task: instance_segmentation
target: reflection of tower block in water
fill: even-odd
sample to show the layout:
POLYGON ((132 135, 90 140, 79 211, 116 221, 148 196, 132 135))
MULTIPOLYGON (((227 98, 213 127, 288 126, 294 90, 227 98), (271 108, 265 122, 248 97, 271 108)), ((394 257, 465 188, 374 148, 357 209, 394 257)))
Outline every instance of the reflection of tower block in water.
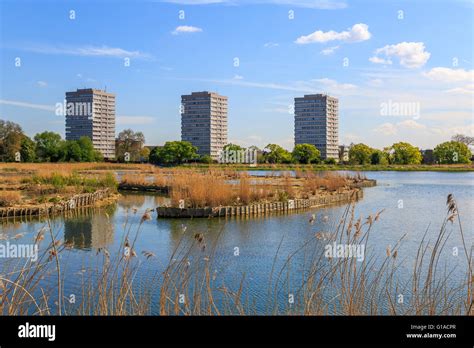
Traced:
POLYGON ((72 243, 74 248, 83 249, 97 248, 106 247, 113 242, 114 232, 114 227, 113 225, 106 216, 99 213, 96 213, 89 216, 84 216, 65 221, 64 230, 64 238, 67 243, 72 243))
POLYGON ((113 242, 114 232, 114 226, 107 217, 101 214, 97 214, 92 216, 92 248, 106 247, 113 242))

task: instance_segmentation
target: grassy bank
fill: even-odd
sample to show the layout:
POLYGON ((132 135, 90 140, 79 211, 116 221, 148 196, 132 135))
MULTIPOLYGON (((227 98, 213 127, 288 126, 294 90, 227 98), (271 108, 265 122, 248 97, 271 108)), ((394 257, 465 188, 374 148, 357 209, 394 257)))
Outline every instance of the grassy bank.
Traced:
POLYGON ((93 164, 86 166, 82 164, 18 164, 13 167, 9 164, 0 164, 0 207, 10 207, 43 205, 48 204, 54 204, 79 194, 88 193, 92 193, 105 188, 116 191, 118 184, 112 171, 110 166, 102 167, 102 170, 91 173, 84 173, 84 169, 94 168, 93 164))

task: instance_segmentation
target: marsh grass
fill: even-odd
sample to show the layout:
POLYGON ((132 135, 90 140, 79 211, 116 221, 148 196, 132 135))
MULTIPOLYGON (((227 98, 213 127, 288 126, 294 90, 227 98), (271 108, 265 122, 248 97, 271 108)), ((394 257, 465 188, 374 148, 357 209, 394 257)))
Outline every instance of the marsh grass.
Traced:
POLYGON ((0 207, 5 207, 12 206, 21 202, 21 194, 17 191, 0 191, 0 207))
POLYGON ((313 172, 303 172, 298 174, 298 177, 303 179, 303 184, 306 191, 314 195, 321 189, 326 190, 331 192, 338 191, 347 187, 352 178, 351 178, 334 173, 330 172, 324 174, 313 172))
POLYGON ((105 248, 97 249, 95 257, 85 267, 75 304, 69 303, 63 286, 66 277, 67 255, 72 245, 59 239, 54 227, 50 222, 35 236, 34 243, 46 243, 37 262, 19 261, 0 271, 0 313, 6 315, 34 314, 39 315, 147 315, 151 314, 170 315, 243 315, 256 314, 279 315, 283 314, 314 315, 473 315, 472 246, 467 246, 461 223, 461 219, 454 197, 450 194, 447 201, 447 212, 436 239, 432 241, 427 240, 428 230, 424 234, 412 263, 412 270, 409 274, 401 266, 406 260, 402 258, 404 236, 391 247, 387 247, 383 256, 371 252, 371 236, 374 226, 383 216, 383 210, 364 218, 355 218, 355 202, 347 205, 339 221, 335 221, 331 232, 318 232, 290 255, 281 255, 282 239, 275 253, 272 269, 268 276, 267 294, 263 309, 257 309, 255 300, 245 293, 247 274, 234 275, 234 279, 240 279, 237 286, 229 287, 224 283, 222 273, 215 273, 216 268, 224 268, 218 256, 220 237, 209 240, 205 233, 189 231, 181 237, 175 250, 166 264, 162 264, 150 250, 136 250, 136 242, 140 236, 141 226, 151 219, 152 212, 147 210, 141 216, 134 210, 123 225, 124 231, 119 250, 113 255, 105 248), (324 254, 324 245, 332 242, 365 245, 366 255, 362 261, 352 258, 331 258, 324 254), (452 233, 459 233, 464 243, 455 271, 442 261, 445 246, 452 233), (147 280, 139 281, 139 273, 146 266, 147 280), (288 303, 288 294, 294 294, 294 303, 288 303), (404 295, 403 303, 398 302, 400 293, 404 295), (129 222, 133 219, 139 219, 138 225, 129 222), (447 229, 451 225, 457 229, 447 229))
POLYGON ((138 175, 132 174, 124 175, 121 179, 121 187, 128 186, 144 187, 151 186, 166 187, 170 194, 172 206, 178 206, 181 200, 185 201, 185 206, 190 208, 207 207, 213 207, 225 205, 246 205, 259 202, 280 201, 296 198, 307 198, 311 196, 336 192, 348 188, 350 178, 333 173, 322 175, 310 172, 303 172, 296 178, 287 173, 262 177, 254 177, 246 173, 229 170, 198 170, 191 168, 186 169, 158 169, 151 175, 138 175))

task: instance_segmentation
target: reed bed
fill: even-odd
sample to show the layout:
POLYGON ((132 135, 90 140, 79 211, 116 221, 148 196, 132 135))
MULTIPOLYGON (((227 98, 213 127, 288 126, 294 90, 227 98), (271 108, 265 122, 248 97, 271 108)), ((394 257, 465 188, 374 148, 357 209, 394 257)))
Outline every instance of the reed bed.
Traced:
POLYGON ((333 192, 342 190, 342 189, 346 188, 351 180, 346 177, 340 175, 332 172, 320 175, 320 173, 308 172, 304 172, 306 173, 300 174, 305 188, 305 191, 313 195, 322 189, 333 192))
POLYGON ((20 203, 22 198, 20 193, 16 191, 0 191, 0 207, 6 207, 14 205, 20 203))
POLYGON ((211 172, 206 175, 193 172, 185 174, 176 174, 172 176, 169 182, 170 188, 170 196, 172 204, 178 206, 181 200, 185 201, 185 205, 193 208, 198 207, 228 205, 234 196, 231 186, 225 182, 225 178, 222 176, 211 172))
POLYGON ((37 262, 18 262, 0 271, 0 313, 4 315, 150 315, 249 315, 254 314, 289 315, 474 315, 473 296, 472 246, 467 246, 455 198, 451 195, 447 198, 447 213, 435 241, 428 241, 425 234, 418 248, 411 274, 400 268, 404 236, 388 249, 382 258, 370 252, 370 237, 379 219, 383 219, 383 210, 365 218, 355 217, 355 203, 349 204, 330 232, 318 232, 298 249, 286 256, 277 249, 272 270, 268 276, 268 288, 264 308, 258 310, 253 299, 245 296, 246 276, 242 274, 238 286, 230 287, 224 283, 221 272, 215 273, 220 261, 218 257, 220 238, 209 240, 205 234, 193 231, 183 235, 167 264, 159 263, 152 251, 136 249, 136 242, 140 236, 140 227, 150 219, 152 212, 147 210, 140 215, 135 212, 123 224, 124 232, 119 250, 113 255, 105 248, 97 249, 96 257, 85 270, 75 303, 65 300, 70 296, 64 292, 68 253, 72 245, 58 238, 50 221, 34 238, 35 244, 48 243, 37 262), (443 250, 450 233, 459 233, 463 242, 460 264, 463 277, 450 273, 442 261, 443 250), (333 242, 364 245, 367 251, 364 259, 327 257, 322 246, 333 242), (142 267, 147 267, 147 282, 138 284, 138 276, 142 267), (131 218, 139 220, 138 227, 132 231, 131 218), (456 230, 448 232, 447 225, 456 225, 456 230), (294 302, 285 301, 291 293, 294 297, 294 302))
POLYGON ((132 186, 136 185, 137 186, 150 186, 167 187, 169 179, 167 174, 161 173, 154 173, 152 174, 124 174, 121 178, 120 183, 123 184, 132 186))
POLYGON ((285 201, 296 198, 307 198, 315 195, 341 191, 348 188, 349 179, 335 173, 328 173, 321 175, 311 172, 305 172, 297 178, 287 173, 263 177, 253 177, 246 173, 233 171, 229 169, 223 170, 196 170, 188 168, 185 169, 166 169, 155 170, 153 175, 129 174, 124 175, 121 180, 121 185, 142 187, 152 185, 160 187, 166 187, 170 193, 171 202, 173 206, 182 206, 183 201, 185 207, 195 208, 202 207, 214 207, 224 205, 245 205, 258 202, 279 201, 285 201))

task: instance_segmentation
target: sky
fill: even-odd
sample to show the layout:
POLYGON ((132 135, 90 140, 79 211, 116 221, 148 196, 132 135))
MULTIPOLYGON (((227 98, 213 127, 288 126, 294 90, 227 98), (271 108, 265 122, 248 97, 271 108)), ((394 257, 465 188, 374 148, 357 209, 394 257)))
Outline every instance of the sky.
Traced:
POLYGON ((213 91, 229 97, 228 125, 230 142, 245 146, 277 143, 290 150, 294 147, 293 98, 315 93, 325 93, 339 98, 339 144, 364 143, 379 149, 400 141, 407 141, 421 148, 431 148, 458 133, 474 136, 474 73, 473 66, 474 0, 351 1, 343 0, 234 0, 95 1, 0 0, 0 118, 19 123, 29 137, 48 129, 64 135, 65 119, 55 114, 55 105, 64 101, 65 92, 83 88, 105 89, 116 94, 117 133, 126 128, 144 132, 147 145, 160 145, 167 141, 180 139, 180 96, 195 91, 213 91))

